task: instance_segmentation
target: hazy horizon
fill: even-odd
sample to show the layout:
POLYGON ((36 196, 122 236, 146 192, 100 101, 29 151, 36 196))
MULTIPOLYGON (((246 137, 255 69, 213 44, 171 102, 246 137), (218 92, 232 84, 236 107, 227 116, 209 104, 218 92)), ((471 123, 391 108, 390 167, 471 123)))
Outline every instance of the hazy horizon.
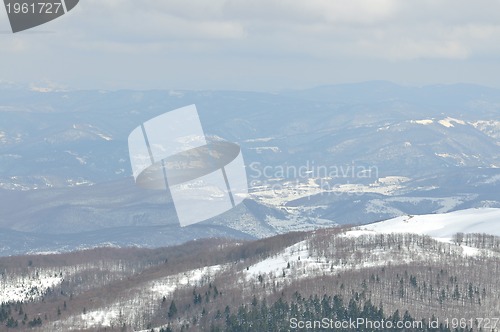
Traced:
POLYGON ((378 0, 367 3, 360 1, 349 2, 316 0, 306 2, 295 0, 285 3, 277 0, 251 3, 236 0, 198 1, 191 2, 171 1, 144 4, 129 0, 117 1, 86 0, 66 15, 41 26, 15 34, 10 33, 6 10, 0 10, 0 40, 2 47, 0 54, 0 80, 49 85, 71 89, 165 89, 275 91, 306 88, 331 84, 384 80, 403 85, 420 85, 468 83, 500 88, 500 83, 493 73, 500 72, 500 48, 496 42, 500 36, 500 4, 485 0, 473 4, 448 0, 440 2, 378 0))
POLYGON ((415 89, 419 89, 431 87, 454 86, 472 86, 489 89, 499 90, 500 88, 490 85, 476 83, 466 82, 440 83, 440 82, 425 84, 406 84, 388 80, 372 80, 349 82, 328 83, 294 88, 268 89, 236 88, 192 88, 163 87, 137 88, 118 87, 106 88, 90 88, 66 86, 54 82, 44 81, 27 82, 0 80, 0 87, 4 88, 9 87, 24 89, 42 93, 51 92, 102 91, 110 92, 125 91, 169 91, 174 94, 176 91, 197 92, 234 92, 276 93, 283 93, 297 91, 304 91, 318 89, 328 87, 342 87, 369 84, 386 84, 404 88, 415 89))

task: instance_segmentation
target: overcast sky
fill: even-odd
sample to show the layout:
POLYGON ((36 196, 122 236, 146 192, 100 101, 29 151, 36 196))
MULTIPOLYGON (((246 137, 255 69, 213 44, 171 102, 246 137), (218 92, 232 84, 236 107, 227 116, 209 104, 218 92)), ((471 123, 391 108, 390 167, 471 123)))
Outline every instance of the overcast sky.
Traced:
POLYGON ((141 89, 157 88, 174 89, 227 89, 273 91, 291 88, 303 88, 326 84, 375 80, 386 80, 412 85, 464 82, 500 87, 500 1, 494 0, 213 0, 81 0, 78 6, 66 15, 39 27, 16 34, 11 33, 5 9, 0 7, 0 80, 28 83, 60 85, 67 88, 114 89, 128 88, 141 89))

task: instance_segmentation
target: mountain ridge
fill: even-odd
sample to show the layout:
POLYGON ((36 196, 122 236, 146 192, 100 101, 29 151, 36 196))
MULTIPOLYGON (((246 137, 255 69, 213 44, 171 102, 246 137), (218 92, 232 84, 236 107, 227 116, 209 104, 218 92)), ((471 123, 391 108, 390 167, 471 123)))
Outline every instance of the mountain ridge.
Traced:
MULTIPOLYGON (((250 195, 245 205, 206 224, 232 228, 228 232, 251 237, 264 237, 294 230, 306 230, 343 224, 361 224, 403 215, 443 212, 475 207, 500 207, 496 179, 500 174, 500 119, 497 107, 500 97, 499 90, 467 85, 449 85, 425 87, 407 87, 380 82, 365 83, 271 93, 235 91, 64 91, 40 92, 23 89, 0 89, 0 189, 0 227, 8 230, 30 232, 37 236, 52 233, 97 232, 112 227, 176 225, 171 203, 164 193, 144 191, 133 186, 126 137, 137 125, 157 115, 188 104, 196 104, 205 133, 240 144, 247 167, 250 195), (279 175, 279 167, 308 170, 296 176, 291 172, 279 175), (333 168, 340 171, 330 176, 321 174, 320 167, 333 168), (349 170, 376 170, 367 177, 349 170)), ((142 227, 138 237, 143 239, 151 235, 142 227)), ((194 232, 191 239, 200 237, 202 233, 194 232)), ((96 241, 85 239, 90 246, 96 241)))

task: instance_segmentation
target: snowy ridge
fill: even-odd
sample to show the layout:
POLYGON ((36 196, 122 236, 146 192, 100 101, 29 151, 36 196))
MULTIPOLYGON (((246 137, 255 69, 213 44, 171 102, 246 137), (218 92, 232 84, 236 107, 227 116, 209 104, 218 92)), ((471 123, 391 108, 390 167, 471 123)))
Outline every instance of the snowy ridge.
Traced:
POLYGON ((440 214, 433 214, 413 216, 403 216, 359 227, 362 232, 356 232, 360 234, 373 233, 412 233, 422 235, 428 235, 437 239, 451 239, 454 234, 459 233, 486 233, 491 235, 500 236, 500 209, 496 208, 483 208, 479 209, 469 209, 440 214))
POLYGON ((359 269, 387 265, 389 256, 392 263, 414 263, 420 261, 438 261, 446 258, 438 247, 438 243, 446 244, 448 254, 467 257, 499 255, 489 250, 470 247, 464 245, 460 246, 451 242, 452 236, 457 233, 484 233, 500 236, 500 209, 490 208, 471 209, 442 214, 414 216, 404 216, 356 228, 337 235, 332 234, 324 238, 313 233, 309 239, 296 243, 273 255, 248 267, 242 271, 242 282, 255 282, 259 280, 277 280, 283 285, 297 280, 355 269, 359 269), (405 248, 383 248, 377 247, 364 251, 361 255, 354 250, 350 252, 339 252, 336 247, 343 248, 352 246, 358 238, 364 237, 363 243, 377 242, 374 238, 383 234, 408 234, 425 235, 435 238, 421 243, 413 243, 405 248))
MULTIPOLYGON (((429 261, 438 262, 446 258, 438 248, 437 241, 432 240, 426 244, 422 243, 413 243, 405 247, 382 248, 378 247, 361 251, 361 249, 346 253, 337 251, 336 245, 343 242, 349 245, 356 242, 355 236, 345 237, 346 241, 339 240, 344 236, 340 235, 325 248, 321 249, 316 245, 314 237, 308 240, 302 241, 291 246, 279 253, 248 267, 243 273, 242 283, 257 283, 263 280, 267 281, 272 280, 277 282, 276 286, 279 287, 303 279, 311 278, 328 275, 333 275, 344 272, 368 268, 388 266, 386 264, 405 264, 429 261)), ((485 255, 492 256, 491 252, 470 247, 450 244, 445 244, 447 248, 447 255, 470 257, 485 255)), ((376 242, 375 237, 365 232, 352 233, 358 238, 365 237, 362 241, 366 244, 376 242)))

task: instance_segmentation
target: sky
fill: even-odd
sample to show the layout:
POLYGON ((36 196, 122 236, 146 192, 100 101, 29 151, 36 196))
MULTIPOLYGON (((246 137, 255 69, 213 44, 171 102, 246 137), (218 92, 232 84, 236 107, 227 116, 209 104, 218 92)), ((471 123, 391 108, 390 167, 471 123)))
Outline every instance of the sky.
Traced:
POLYGON ((500 88, 500 1, 490 0, 191 0, 81 0, 77 7, 65 15, 44 25, 12 35, 4 7, 0 9, 0 81, 69 89, 166 89, 275 91, 306 88, 322 85, 377 80, 386 80, 405 85, 472 83, 500 88))

